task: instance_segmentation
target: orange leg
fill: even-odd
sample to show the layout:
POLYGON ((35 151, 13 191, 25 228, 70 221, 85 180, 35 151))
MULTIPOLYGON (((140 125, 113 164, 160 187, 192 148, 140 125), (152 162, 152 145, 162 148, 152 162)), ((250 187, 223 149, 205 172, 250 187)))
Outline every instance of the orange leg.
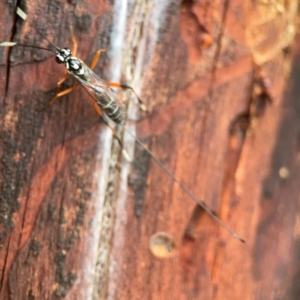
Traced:
POLYGON ((93 103, 94 108, 98 115, 101 116, 103 115, 102 111, 98 105, 97 104, 95 100, 90 96, 90 98, 93 103))
POLYGON ((101 54, 101 53, 106 51, 106 49, 99 49, 96 53, 94 57, 90 68, 93 70, 95 67, 98 61, 101 54))
POLYGON ((57 90, 59 90, 60 87, 63 82, 68 78, 69 74, 70 73, 66 73, 61 80, 60 79, 56 85, 57 86, 57 90))
MULTIPOLYGON (((79 85, 77 82, 74 86, 62 92, 56 94, 54 98, 49 102, 49 106, 51 106, 57 98, 69 93, 79 85)), ((91 65, 91 69, 94 69, 102 52, 104 52, 107 50, 105 49, 99 49, 96 53, 94 57, 91 65)), ((74 36, 71 27, 70 29, 71 35, 73 44, 74 44, 72 52, 73 56, 74 54, 74 57, 77 51, 77 42, 74 36)), ((70 73, 66 73, 62 79, 57 83, 57 89, 58 91, 60 87, 63 82, 68 78, 69 74, 70 73)))
POLYGON ((73 33, 72 27, 70 27, 70 32, 73 45, 72 54, 74 56, 76 56, 77 52, 77 48, 78 46, 77 42, 73 33))
POLYGON ((79 84, 80 83, 76 83, 75 85, 70 88, 67 89, 61 92, 56 94, 54 98, 49 102, 49 106, 51 106, 57 98, 61 97, 73 91, 79 84))
POLYGON ((146 112, 148 111, 146 106, 143 102, 138 96, 134 89, 131 87, 125 84, 121 84, 112 82, 110 82, 106 84, 109 85, 107 86, 113 87, 125 89, 129 89, 134 93, 137 98, 141 109, 146 112))
MULTIPOLYGON (((61 92, 57 92, 56 94, 51 100, 48 105, 51 106, 57 98, 58 98, 69 93, 79 85, 79 83, 76 83, 73 87, 69 88, 66 90, 61 92)), ((57 91, 59 91, 60 85, 68 78, 69 74, 70 73, 66 73, 62 79, 57 83, 57 91)))

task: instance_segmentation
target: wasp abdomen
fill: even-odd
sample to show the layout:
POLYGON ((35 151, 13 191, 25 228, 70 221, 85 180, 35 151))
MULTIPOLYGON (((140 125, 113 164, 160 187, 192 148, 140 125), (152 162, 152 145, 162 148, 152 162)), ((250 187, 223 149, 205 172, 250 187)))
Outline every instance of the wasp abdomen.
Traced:
POLYGON ((110 118, 116 123, 118 124, 122 124, 124 123, 124 119, 123 112, 122 110, 114 100, 109 98, 103 97, 103 95, 98 98, 97 103, 100 107, 108 116, 110 118))

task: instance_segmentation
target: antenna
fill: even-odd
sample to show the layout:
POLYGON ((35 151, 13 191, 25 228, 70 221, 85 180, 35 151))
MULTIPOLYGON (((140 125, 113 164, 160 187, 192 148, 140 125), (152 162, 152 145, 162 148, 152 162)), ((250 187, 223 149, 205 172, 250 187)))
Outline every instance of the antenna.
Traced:
POLYGON ((50 52, 55 53, 54 51, 48 48, 38 46, 25 44, 17 43, 16 44, 16 45, 23 46, 23 47, 27 47, 39 49, 50 51, 50 52))
MULTIPOLYGON (((60 50, 60 48, 58 47, 52 42, 43 34, 41 32, 38 28, 38 27, 34 20, 33 22, 35 26, 36 31, 44 38, 53 46, 58 50, 60 50)), ((26 13, 19 7, 17 7, 16 12, 21 18, 25 21, 27 17, 26 13)), ((42 47, 25 44, 23 44, 17 43, 17 44, 25 47, 29 47, 39 49, 50 51, 56 53, 50 49, 42 47)), ((4 46, 14 46, 12 45, 4 44, 6 45, 4 46)))
POLYGON ((55 50, 59 50, 61 49, 49 40, 48 39, 45 35, 44 36, 36 26, 35 30, 45 39, 54 47, 57 49, 55 50))
POLYGON ((34 23, 35 25, 35 30, 44 38, 53 46, 58 50, 62 50, 52 42, 40 31, 36 25, 36 23, 34 23))

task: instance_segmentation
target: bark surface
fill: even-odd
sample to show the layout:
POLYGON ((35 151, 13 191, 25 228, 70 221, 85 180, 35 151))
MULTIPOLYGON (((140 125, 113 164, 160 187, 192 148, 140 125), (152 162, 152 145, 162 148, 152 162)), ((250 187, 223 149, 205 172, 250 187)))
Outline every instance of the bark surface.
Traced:
MULTIPOLYGON (((244 245, 231 236, 205 213, 180 188, 121 128, 119 133, 129 154, 134 158, 132 163, 126 162, 116 141, 112 139, 110 131, 100 121, 86 92, 80 87, 47 108, 56 91, 56 84, 65 72, 63 66, 56 65, 53 53, 32 48, 18 47, 0 49, 0 152, 0 190, 0 299, 206 299, 298 299, 300 222, 299 194, 300 190, 299 144, 300 116, 299 104, 300 58, 300 42, 296 37, 298 1, 244 1, 240 0, 192 1, 101 0, 77 1, 38 1, 0 3, 0 42, 9 40, 49 48, 50 44, 40 33, 60 47, 71 47, 70 25, 78 42, 77 57, 90 64, 97 49, 108 48, 94 71, 106 81, 119 81, 133 86, 151 111, 148 115, 139 114, 136 101, 129 101, 127 127, 201 200, 246 241, 244 245), (17 4, 27 13, 27 21, 21 20, 15 13, 17 4)), ((69 78, 61 88, 66 89, 75 83, 69 78)), ((120 99, 134 99, 128 92, 120 94, 120 99)))

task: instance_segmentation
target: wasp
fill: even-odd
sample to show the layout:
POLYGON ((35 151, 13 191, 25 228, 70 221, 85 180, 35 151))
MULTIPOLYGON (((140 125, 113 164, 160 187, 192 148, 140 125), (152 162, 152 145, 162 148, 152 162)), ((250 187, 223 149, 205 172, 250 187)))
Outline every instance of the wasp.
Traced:
MULTIPOLYGON (((61 92, 58 92, 55 96, 49 103, 51 106, 55 100, 71 92, 79 85, 83 86, 93 100, 95 110, 102 118, 104 122, 112 131, 114 136, 118 141, 121 146, 125 159, 127 155, 122 143, 115 130, 109 123, 103 113, 112 121, 116 124, 123 126, 126 119, 126 110, 124 105, 118 98, 112 87, 131 90, 136 96, 142 110, 147 111, 146 107, 133 88, 127 85, 116 83, 106 83, 97 75, 93 71, 102 52, 106 51, 104 48, 97 51, 92 62, 91 67, 88 67, 83 61, 76 57, 77 47, 77 43, 72 31, 70 29, 73 46, 72 52, 69 48, 60 48, 50 41, 41 33, 37 30, 56 50, 55 51, 48 48, 38 47, 40 46, 22 44, 18 43, 17 45, 51 51, 51 52, 55 53, 55 61, 59 64, 64 65, 67 71, 65 75, 57 84, 58 89, 70 74, 78 81, 75 85, 61 92)), ((135 139, 135 140, 153 159, 181 188, 188 195, 217 222, 229 232, 233 236, 242 242, 246 242, 225 224, 200 200, 149 150, 140 140, 124 127, 124 130, 135 139)), ((6 41, 6 46, 14 46, 12 45, 8 45, 6 41)))
MULTIPOLYGON (((58 64, 64 64, 68 72, 58 83, 59 87, 68 76, 70 74, 75 77, 78 81, 86 90, 101 110, 105 112, 108 117, 117 124, 122 125, 124 124, 126 114, 124 105, 118 99, 115 92, 110 87, 115 87, 125 89, 130 89, 136 95, 142 109, 146 111, 146 107, 142 101, 137 95, 133 88, 125 84, 113 83, 106 83, 97 75, 93 71, 102 52, 106 51, 106 49, 101 49, 97 51, 93 60, 91 67, 89 68, 83 61, 76 57, 77 43, 73 34, 72 30, 70 30, 74 47, 73 52, 68 48, 59 48, 52 43, 50 43, 56 47, 56 57, 55 59, 58 64)), ((74 86, 58 94, 50 101, 50 105, 58 98, 72 91, 78 84, 75 84, 74 86)))

